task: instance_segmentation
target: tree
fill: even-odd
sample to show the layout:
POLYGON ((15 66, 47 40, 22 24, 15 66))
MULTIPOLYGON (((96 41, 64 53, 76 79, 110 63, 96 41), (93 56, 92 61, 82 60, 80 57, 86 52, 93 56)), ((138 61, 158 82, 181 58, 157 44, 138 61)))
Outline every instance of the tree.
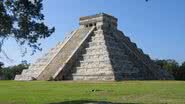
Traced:
POLYGON ((0 78, 3 73, 2 72, 2 71, 4 64, 5 63, 0 62, 0 78))
POLYGON ((166 59, 166 64, 164 64, 163 68, 168 70, 170 73, 175 74, 178 69, 179 69, 179 65, 178 64, 175 60, 169 59, 167 61, 166 59))
POLYGON ((178 69, 179 66, 177 62, 176 61, 172 59, 167 59, 169 60, 155 60, 153 61, 163 69, 166 69, 168 72, 173 73, 174 70, 178 69))
POLYGON ((166 60, 154 60, 155 63, 161 67, 161 68, 166 70, 174 76, 174 78, 178 80, 181 79, 181 72, 179 64, 174 60, 173 59, 170 59, 166 60))
POLYGON ((159 59, 153 61, 162 68, 163 68, 166 63, 167 63, 166 60, 157 60, 159 59))
POLYGON ((179 79, 181 80, 185 80, 185 63, 184 61, 180 67, 179 72, 179 79))
POLYGON ((50 28, 48 26, 47 27, 43 21, 44 20, 44 16, 41 12, 42 9, 43 11, 43 7, 42 0, 0 0, 0 44, 0 52, 2 51, 2 47, 5 39, 7 39, 11 37, 13 37, 19 45, 27 45, 32 48, 34 54, 36 51, 37 50, 41 50, 40 43, 38 43, 39 38, 40 39, 43 39, 48 37, 53 33, 55 29, 54 27, 50 28))
POLYGON ((2 69, 0 69, 0 78, 2 75, 2 69))
POLYGON ((23 63, 18 65, 17 65, 3 68, 2 70, 2 74, 5 80, 13 80, 15 77, 15 75, 20 74, 21 74, 22 70, 24 69, 28 69, 28 68, 30 64, 27 64, 23 63))
POLYGON ((185 61, 184 61, 181 66, 181 67, 185 68, 185 61))
POLYGON ((0 69, 2 69, 4 65, 4 63, 2 62, 0 62, 0 69))

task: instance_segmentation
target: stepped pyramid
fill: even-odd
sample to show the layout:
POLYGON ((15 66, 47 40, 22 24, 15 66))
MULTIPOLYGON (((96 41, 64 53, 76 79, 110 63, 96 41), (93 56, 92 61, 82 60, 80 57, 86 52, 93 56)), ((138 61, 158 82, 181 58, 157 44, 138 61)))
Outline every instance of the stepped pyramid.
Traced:
POLYGON ((21 75, 16 75, 15 80, 139 80, 168 79, 174 79, 171 75, 164 70, 160 69, 160 67, 154 64, 148 55, 144 54, 142 50, 136 46, 136 44, 130 41, 129 37, 125 36, 121 31, 117 29, 117 19, 110 15, 102 13, 96 15, 81 17, 80 20, 80 27, 77 29, 69 33, 66 37, 63 42, 59 43, 56 47, 52 49, 46 54, 29 67, 29 69, 23 70, 21 75))

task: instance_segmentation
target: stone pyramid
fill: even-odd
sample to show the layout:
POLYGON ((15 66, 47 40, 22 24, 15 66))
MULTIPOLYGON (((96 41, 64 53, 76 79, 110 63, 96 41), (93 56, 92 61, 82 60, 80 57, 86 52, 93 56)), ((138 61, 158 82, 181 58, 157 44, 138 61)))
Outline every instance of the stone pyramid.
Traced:
POLYGON ((129 37, 125 36, 121 31, 117 29, 117 19, 110 15, 101 13, 96 15, 81 17, 80 20, 80 27, 73 31, 68 34, 63 42, 58 44, 55 48, 51 49, 48 53, 38 60, 27 69, 23 71, 21 75, 16 75, 15 80, 142 80, 165 79, 174 79, 171 75, 164 70, 160 69, 160 67, 154 64, 148 55, 144 54, 142 50, 136 46, 136 44, 130 41, 129 37))

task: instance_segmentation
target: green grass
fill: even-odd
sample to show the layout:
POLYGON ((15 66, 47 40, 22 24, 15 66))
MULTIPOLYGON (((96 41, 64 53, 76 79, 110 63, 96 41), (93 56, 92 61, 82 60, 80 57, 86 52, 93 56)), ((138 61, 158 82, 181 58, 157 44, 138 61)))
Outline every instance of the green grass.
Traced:
POLYGON ((103 101, 115 103, 126 104, 124 103, 138 104, 142 103, 149 104, 149 103, 156 104, 160 103, 163 104, 185 104, 185 81, 133 81, 111 82, 75 82, 71 81, 67 82, 63 82, 57 81, 58 82, 42 81, 21 82, 13 81, 0 81, 0 104, 81 104, 82 102, 99 101, 103 101))

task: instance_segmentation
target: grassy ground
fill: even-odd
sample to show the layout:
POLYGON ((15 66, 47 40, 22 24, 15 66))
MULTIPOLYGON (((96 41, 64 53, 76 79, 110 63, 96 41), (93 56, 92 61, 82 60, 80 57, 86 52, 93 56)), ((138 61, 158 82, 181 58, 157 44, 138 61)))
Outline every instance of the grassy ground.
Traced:
POLYGON ((138 104, 143 103, 147 104, 151 103, 156 104, 160 103, 165 104, 185 104, 185 81, 134 81, 112 82, 71 82, 73 81, 67 82, 59 82, 37 81, 27 82, 7 81, 0 81, 0 104, 84 104, 81 102, 92 102, 101 101, 123 104, 138 104))

